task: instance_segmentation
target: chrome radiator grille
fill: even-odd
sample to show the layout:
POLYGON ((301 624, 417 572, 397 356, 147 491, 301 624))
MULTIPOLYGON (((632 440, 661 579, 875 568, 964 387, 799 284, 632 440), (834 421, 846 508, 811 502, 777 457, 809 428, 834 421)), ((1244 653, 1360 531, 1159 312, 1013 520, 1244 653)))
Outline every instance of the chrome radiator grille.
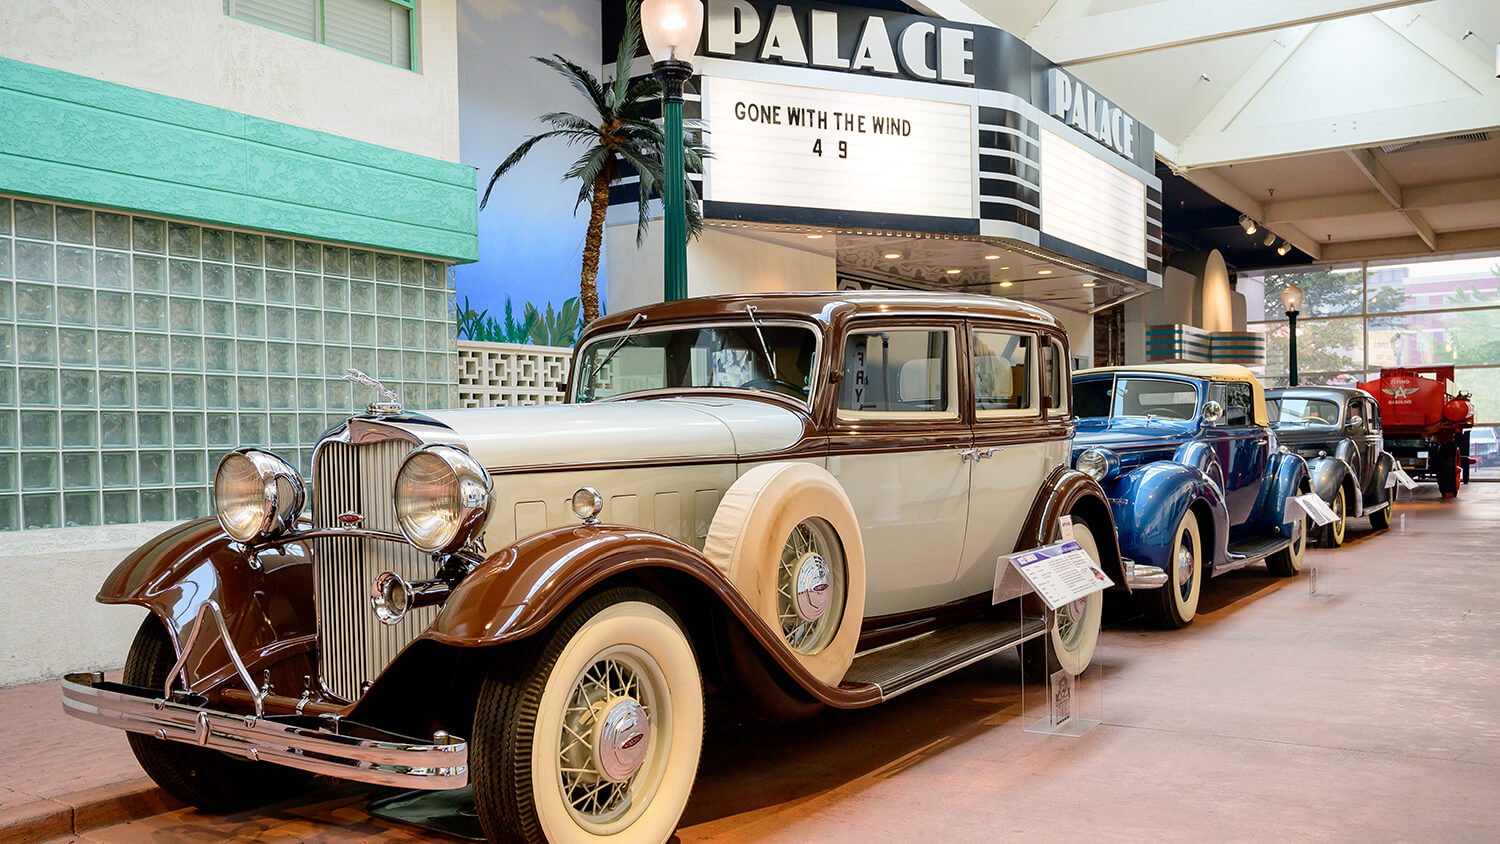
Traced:
MULTIPOLYGON (((406 645, 426 628, 439 612, 438 606, 415 609, 394 626, 381 623, 371 610, 367 593, 375 577, 388 569, 409 580, 430 578, 435 566, 429 557, 408 544, 355 537, 333 537, 314 540, 314 565, 321 674, 326 689, 346 701, 357 700, 362 682, 373 681, 406 645)), ((396 472, 413 446, 404 440, 392 439, 356 445, 330 441, 319 449, 313 470, 313 522, 316 527, 335 527, 338 515, 346 513, 360 513, 365 528, 400 534, 395 518, 392 491, 396 472)))

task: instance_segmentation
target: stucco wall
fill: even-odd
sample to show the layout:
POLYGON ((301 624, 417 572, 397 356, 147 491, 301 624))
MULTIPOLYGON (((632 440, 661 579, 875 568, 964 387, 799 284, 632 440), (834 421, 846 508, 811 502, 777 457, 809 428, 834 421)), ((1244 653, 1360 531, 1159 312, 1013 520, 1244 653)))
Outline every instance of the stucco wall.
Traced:
POLYGON ((113 669, 123 665, 129 644, 146 611, 136 607, 99 605, 94 599, 104 579, 119 561, 141 544, 172 526, 168 522, 104 527, 30 531, 23 534, 0 534, 0 582, 11 584, 0 624, 0 687, 55 678, 68 671, 113 669))
MULTIPOLYGON (((709 228, 688 249, 688 295, 694 297, 741 293, 831 290, 836 286, 836 262, 832 256, 709 228)), ((662 301, 663 257, 662 228, 660 219, 654 221, 643 244, 636 246, 636 227, 632 224, 609 226, 606 230, 606 255, 609 265, 607 296, 612 312, 662 301)))
POLYGON ((459 124, 455 3, 451 0, 418 0, 419 72, 400 69, 226 16, 221 0, 6 0, 0 3, 0 56, 444 160, 459 160, 459 124))

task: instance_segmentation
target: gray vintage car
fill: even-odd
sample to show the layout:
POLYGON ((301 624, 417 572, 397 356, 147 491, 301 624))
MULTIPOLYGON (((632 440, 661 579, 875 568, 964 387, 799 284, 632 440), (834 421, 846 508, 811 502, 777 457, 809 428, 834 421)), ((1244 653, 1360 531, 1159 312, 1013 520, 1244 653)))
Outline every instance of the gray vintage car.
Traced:
POLYGON ((1396 464, 1393 456, 1383 448, 1379 403, 1368 393, 1358 388, 1330 386, 1300 386, 1266 391, 1273 427, 1281 444, 1307 459, 1313 488, 1338 516, 1337 521, 1322 528, 1314 537, 1321 546, 1336 547, 1344 542, 1348 518, 1368 515, 1373 530, 1388 528, 1396 499, 1388 482, 1396 464))

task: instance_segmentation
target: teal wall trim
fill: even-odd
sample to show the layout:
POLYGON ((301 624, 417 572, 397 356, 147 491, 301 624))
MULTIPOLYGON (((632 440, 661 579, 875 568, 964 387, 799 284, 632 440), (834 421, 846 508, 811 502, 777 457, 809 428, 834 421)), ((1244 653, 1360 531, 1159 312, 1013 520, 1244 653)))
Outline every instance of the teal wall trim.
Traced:
POLYGON ((478 257, 475 169, 0 57, 0 191, 49 199, 468 262, 478 257))

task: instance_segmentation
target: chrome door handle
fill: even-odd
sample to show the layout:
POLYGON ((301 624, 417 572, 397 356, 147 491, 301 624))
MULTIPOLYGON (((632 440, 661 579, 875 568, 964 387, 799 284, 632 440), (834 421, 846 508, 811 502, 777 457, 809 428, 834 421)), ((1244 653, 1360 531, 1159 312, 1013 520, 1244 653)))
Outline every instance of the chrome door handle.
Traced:
POLYGON ((958 452, 962 463, 972 460, 976 462, 981 459, 989 459, 1000 449, 992 447, 983 449, 975 448, 960 449, 958 452))

